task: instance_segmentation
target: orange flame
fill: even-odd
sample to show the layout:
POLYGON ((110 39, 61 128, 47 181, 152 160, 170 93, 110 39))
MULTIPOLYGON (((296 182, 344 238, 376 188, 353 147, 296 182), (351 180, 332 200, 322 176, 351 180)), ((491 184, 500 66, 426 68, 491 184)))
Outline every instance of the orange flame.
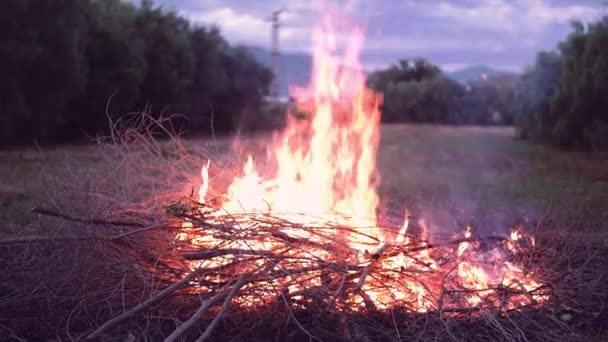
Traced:
MULTIPOLYGON (((448 285, 440 274, 454 270, 459 284, 453 292, 469 289, 476 291, 463 297, 471 307, 480 306, 483 298, 491 295, 491 288, 496 286, 519 287, 529 291, 538 287, 537 283, 528 277, 521 268, 507 262, 499 251, 482 254, 478 253, 478 244, 471 240, 471 227, 466 228, 465 239, 452 251, 455 255, 454 260, 441 262, 430 252, 426 225, 423 221, 417 222, 422 231, 416 246, 410 246, 409 228, 411 223, 407 215, 401 228, 396 235, 380 228, 375 214, 378 205, 376 160, 379 138, 380 98, 365 87, 365 79, 358 57, 363 38, 362 32, 356 29, 351 36, 343 58, 339 58, 336 47, 336 38, 329 20, 326 25, 314 31, 314 66, 310 87, 300 91, 299 110, 305 111, 305 120, 290 114, 287 127, 268 149, 276 164, 276 173, 272 177, 259 171, 253 156, 249 155, 240 176, 234 178, 226 190, 220 210, 209 213, 204 219, 211 220, 227 214, 242 214, 240 220, 251 222, 266 215, 311 227, 318 225, 339 225, 352 227, 353 233, 341 237, 354 252, 351 260, 354 264, 372 267, 376 262, 364 254, 374 248, 381 253, 390 247, 397 246, 401 252, 379 258, 376 266, 388 271, 383 281, 393 281, 395 286, 381 286, 366 281, 364 277, 353 279, 379 309, 387 309, 386 303, 405 301, 415 303, 419 312, 442 309, 445 291, 448 285), (399 272, 406 269, 417 277, 402 277, 399 272)), ((194 244, 211 247, 220 243, 228 248, 269 249, 268 242, 218 241, 211 235, 192 239, 194 244)), ((202 183, 199 189, 199 203, 206 203, 209 187, 209 162, 201 170, 202 183)), ((305 229, 286 228, 280 232, 299 238, 318 239, 305 229)), ((523 236, 520 231, 515 231, 506 243, 508 249, 515 253, 523 236)), ((290 292, 295 293, 302 290, 301 285, 292 284, 287 286, 290 292)), ((311 276, 307 285, 317 285, 320 280, 311 276)), ((214 265, 226 264, 230 257, 224 257, 214 265)), ((259 299, 251 298, 247 305, 254 305, 259 299)), ((268 291, 272 291, 274 284, 269 281, 268 291)), ((184 229, 192 226, 189 222, 184 222, 184 229)), ((531 300, 522 296, 522 303, 531 300)), ((181 233, 178 239, 187 239, 181 233)))
MULTIPOLYGON (((365 87, 365 77, 357 59, 363 36, 358 29, 351 35, 344 59, 337 58, 334 37, 330 26, 323 30, 314 30, 315 49, 312 82, 309 88, 300 91, 306 98, 301 99, 300 107, 307 111, 308 121, 304 122, 293 117, 289 118, 288 127, 274 145, 274 157, 278 165, 275 179, 264 179, 259 176, 253 157, 249 156, 242 177, 235 178, 227 192, 227 201, 221 206, 227 212, 267 213, 301 223, 313 223, 321 217, 325 223, 330 217, 332 222, 365 229, 367 234, 379 240, 383 240, 383 236, 379 229, 368 229, 376 227, 376 208, 378 204, 378 196, 376 190, 376 157, 379 138, 379 108, 380 98, 365 87)), ((199 201, 204 203, 208 187, 205 175, 199 201)), ((203 175, 207 174, 208 166, 203 168, 203 175)), ((363 241, 352 241, 357 244, 363 241)))

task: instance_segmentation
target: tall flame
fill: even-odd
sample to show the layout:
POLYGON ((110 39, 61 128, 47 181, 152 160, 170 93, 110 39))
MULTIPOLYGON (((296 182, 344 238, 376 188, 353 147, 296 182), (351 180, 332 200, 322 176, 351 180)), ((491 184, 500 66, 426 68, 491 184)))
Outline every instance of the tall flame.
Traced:
MULTIPOLYGON (((363 37, 361 30, 355 30, 349 37, 343 58, 338 57, 337 40, 331 21, 327 20, 321 28, 314 31, 313 73, 309 87, 298 91, 298 113, 289 114, 286 129, 273 140, 267 152, 276 168, 272 175, 257 168, 254 157, 249 155, 239 175, 233 179, 216 209, 204 214, 204 220, 215 224, 227 216, 239 226, 237 230, 276 227, 268 219, 283 223, 289 221, 286 226, 276 225, 277 232, 292 238, 303 238, 313 243, 306 252, 294 250, 286 252, 294 258, 309 253, 322 260, 332 257, 328 252, 311 246, 323 244, 329 236, 312 233, 313 228, 325 227, 322 233, 339 231, 347 236, 329 237, 347 246, 352 253, 339 253, 340 261, 348 262, 354 268, 379 270, 381 278, 367 277, 367 272, 347 271, 355 288, 368 294, 369 300, 360 305, 374 305, 381 309, 390 307, 390 303, 415 302, 416 311, 443 310, 457 305, 459 296, 471 307, 479 307, 486 303, 498 303, 505 309, 516 308, 519 303, 504 303, 495 289, 514 288, 522 291, 515 299, 523 304, 545 300, 542 295, 529 293, 540 285, 521 268, 506 261, 505 251, 516 253, 526 238, 519 230, 513 232, 503 249, 495 248, 488 252, 479 252, 479 243, 471 239, 472 231, 468 227, 461 242, 449 252, 431 251, 435 246, 429 243, 427 226, 423 220, 412 221, 407 213, 400 231, 390 234, 377 223, 376 210, 378 205, 376 159, 379 139, 380 97, 365 87, 365 77, 358 59, 363 37), (420 236, 414 239, 407 229, 417 231, 420 236), (348 229, 325 229, 337 225, 348 229)), ((266 251, 273 250, 273 241, 233 239, 216 239, 212 233, 189 238, 194 245, 210 248, 220 245, 226 248, 266 251)), ((319 286, 322 276, 321 271, 311 271, 296 284, 283 284, 295 298, 307 286, 319 286)), ((206 203, 209 187, 209 162, 201 170, 202 183, 199 189, 199 203, 206 203)), ((221 255, 209 261, 214 267, 229 263, 230 257, 221 255)), ((280 281, 274 280, 263 284, 270 293, 280 281)), ((305 269, 309 261, 304 258, 295 263, 305 269)), ((245 303, 253 306, 260 299, 252 296, 245 303)), ((187 220, 183 225, 185 232, 193 225, 187 220)), ((189 239, 186 232, 177 237, 181 240, 189 239)), ((260 267, 264 262, 260 259, 254 263, 260 267)))
MULTIPOLYGON (((338 57, 335 37, 330 21, 323 28, 313 31, 314 53, 313 71, 310 87, 299 91, 298 110, 305 112, 305 119, 290 115, 287 127, 271 148, 278 167, 274 179, 263 179, 257 170, 253 157, 249 156, 241 177, 236 177, 227 191, 227 201, 222 207, 228 212, 267 213, 301 223, 313 223, 321 217, 325 223, 329 219, 336 223, 366 229, 367 234, 379 240, 383 238, 379 229, 367 229, 376 227, 376 208, 378 204, 378 196, 376 190, 376 157, 379 138, 379 108, 380 98, 365 87, 365 77, 358 59, 363 35, 360 29, 351 34, 343 59, 338 57)), ((204 203, 207 186, 201 187, 200 201, 204 203)))

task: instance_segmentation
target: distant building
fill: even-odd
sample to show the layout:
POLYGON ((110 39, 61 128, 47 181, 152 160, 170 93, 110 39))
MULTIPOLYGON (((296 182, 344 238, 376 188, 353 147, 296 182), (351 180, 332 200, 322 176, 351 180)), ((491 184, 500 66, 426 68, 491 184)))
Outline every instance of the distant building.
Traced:
POLYGON ((265 102, 273 104, 286 104, 290 102, 290 98, 286 96, 265 96, 264 99, 265 102))
POLYGON ((499 75, 491 77, 487 77, 487 74, 482 74, 481 79, 476 81, 469 81, 467 85, 469 88, 473 86, 490 85, 501 88, 514 86, 518 79, 518 75, 499 75))

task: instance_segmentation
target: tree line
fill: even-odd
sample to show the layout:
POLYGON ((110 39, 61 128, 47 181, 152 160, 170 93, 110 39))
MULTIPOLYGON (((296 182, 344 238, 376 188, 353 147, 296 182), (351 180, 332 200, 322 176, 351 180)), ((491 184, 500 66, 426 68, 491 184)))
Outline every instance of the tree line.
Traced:
POLYGON ((505 83, 480 80, 463 84, 451 79, 442 72, 440 68, 421 58, 399 60, 388 68, 371 73, 368 77, 368 86, 385 96, 382 110, 384 121, 390 123, 401 122, 457 124, 478 124, 482 125, 499 124, 512 124, 512 117, 508 105, 511 95, 511 84, 505 83))
POLYGON ((177 121, 190 132, 209 132, 212 120, 215 131, 228 131, 235 128, 241 114, 257 109, 270 84, 273 75, 253 59, 243 47, 234 47, 227 43, 215 27, 194 26, 174 12, 166 10, 146 0, 137 5, 118 0, 4 0, 0 15, 0 73, 3 77, 0 83, 0 144, 25 142, 75 139, 92 135, 108 129, 108 115, 114 119, 133 111, 148 110, 158 116, 162 113, 176 113, 184 115, 177 121))
MULTIPOLYGON (((120 0, 5 0, 0 15, 0 127, 0 144, 27 143, 33 140, 44 141, 71 140, 94 135, 108 130, 108 116, 115 120, 130 112, 144 110, 156 115, 180 113, 174 124, 190 133, 221 132, 233 131, 244 124, 252 129, 266 128, 282 108, 262 104, 273 75, 242 47, 231 46, 216 28, 192 25, 186 19, 147 0, 136 5, 120 0)), ((526 70, 516 83, 479 81, 462 84, 450 79, 436 66, 423 59, 402 59, 391 66, 368 75, 367 86, 384 95, 383 122, 415 122, 461 124, 516 124, 523 138, 548 142, 561 147, 595 149, 608 147, 608 16, 590 24, 574 23, 571 34, 553 51, 539 53, 533 65, 526 70)))
POLYGON ((522 137, 529 140, 548 143, 561 148, 571 148, 593 150, 608 148, 608 16, 604 16, 595 22, 587 24, 573 22, 571 33, 558 46, 556 50, 539 52, 532 66, 513 82, 476 82, 460 84, 446 77, 439 68, 422 59, 402 60, 388 68, 369 74, 368 85, 384 95, 383 115, 386 122, 416 122, 462 124, 515 124, 522 137))
POLYGON ((537 56, 534 64, 523 75, 514 90, 513 110, 516 123, 523 137, 528 139, 546 142, 564 148, 574 148, 591 150, 608 148, 608 15, 595 22, 585 25, 579 22, 572 23, 572 31, 566 39, 559 44, 556 51, 540 52, 537 56))

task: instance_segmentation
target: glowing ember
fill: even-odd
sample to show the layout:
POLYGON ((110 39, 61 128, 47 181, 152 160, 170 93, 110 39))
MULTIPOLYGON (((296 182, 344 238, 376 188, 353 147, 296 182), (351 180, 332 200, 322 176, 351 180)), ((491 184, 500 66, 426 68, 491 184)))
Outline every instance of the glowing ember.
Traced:
MULTIPOLYGON (((434 311, 459 312, 463 307, 474 311, 489 307, 507 310, 543 301, 547 296, 536 291, 540 286, 532 276, 508 260, 508 253, 520 253, 522 243, 535 243, 519 231, 514 231, 509 239, 486 251, 480 251, 479 242, 471 238, 470 227, 456 245, 436 246, 430 244, 425 223, 421 221, 411 222, 407 215, 400 230, 379 227, 376 216, 378 197, 376 190, 376 156, 379 138, 380 98, 365 87, 365 78, 358 58, 363 36, 359 29, 351 34, 343 59, 337 56, 336 35, 327 19, 323 27, 314 31, 314 70, 310 87, 300 92, 300 107, 306 110, 306 120, 289 115, 288 126, 268 150, 277 166, 274 175, 260 174, 253 157, 249 155, 240 176, 235 177, 221 198, 210 203, 208 209, 186 219, 179 240, 186 240, 204 251, 231 251, 205 258, 204 267, 224 267, 239 259, 238 272, 249 272, 257 268, 270 267, 273 277, 248 285, 249 293, 233 300, 244 307, 260 305, 280 295, 295 301, 311 300, 308 291, 319 291, 342 307, 348 304, 355 307, 384 310, 397 306, 420 312, 434 311), (193 231, 196 219, 218 227, 216 233, 201 229, 193 231), (408 228, 415 224, 421 234, 408 234, 408 228), (270 252, 280 256, 271 262, 264 259, 270 252), (245 254, 259 256, 251 261, 242 261, 245 254)), ((198 202, 207 204, 209 184, 209 162, 203 168, 198 202)), ((215 275, 206 280, 211 283, 221 283, 222 277, 215 275)))

